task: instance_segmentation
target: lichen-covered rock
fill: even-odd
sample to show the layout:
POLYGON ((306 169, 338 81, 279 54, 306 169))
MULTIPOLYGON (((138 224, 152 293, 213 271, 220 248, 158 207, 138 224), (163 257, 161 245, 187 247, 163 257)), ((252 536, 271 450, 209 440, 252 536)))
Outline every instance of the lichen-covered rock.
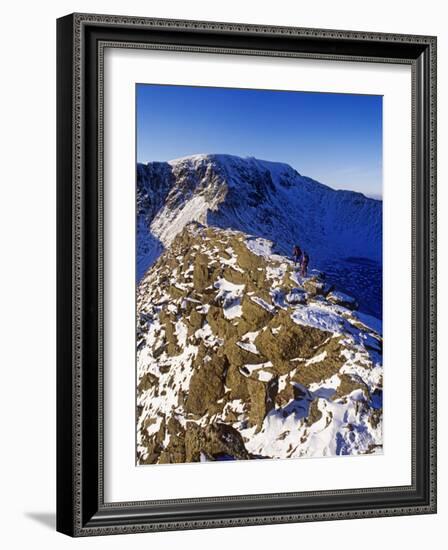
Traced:
POLYGON ((185 431, 179 421, 175 417, 171 417, 167 424, 166 431, 166 435, 168 435, 168 442, 164 449, 160 454, 158 461, 160 464, 171 463, 178 463, 185 462, 186 457, 185 448, 185 431))
POLYGON ((178 341, 175 332, 174 319, 173 315, 168 313, 164 310, 162 310, 159 315, 160 321, 163 325, 165 330, 165 336, 167 343, 166 351, 170 356, 174 356, 179 355, 181 351, 178 345, 178 341))
POLYGON ((327 299, 330 303, 342 306, 355 311, 359 307, 357 301, 352 297, 347 294, 337 291, 333 291, 327 295, 327 299))
POLYGON ((239 432, 231 426, 222 423, 210 424, 205 429, 190 422, 186 429, 185 440, 186 462, 197 462, 203 460, 217 460, 225 458, 240 459, 249 459, 250 455, 245 447, 243 439, 239 432))
POLYGON ((195 257, 194 266, 193 279, 194 289, 197 291, 201 291, 210 284, 209 259, 206 255, 198 253, 195 257))
POLYGON ((322 413, 319 408, 318 404, 318 400, 313 400, 309 408, 308 414, 305 421, 306 425, 310 427, 311 426, 319 421, 322 417, 322 413))
POLYGON ((303 287, 307 293, 311 296, 320 295, 325 296, 331 291, 333 287, 326 282, 319 276, 316 275, 306 279, 303 283, 303 287))
POLYGON ((244 403, 247 402, 249 395, 247 384, 247 379, 241 372, 239 366, 230 363, 229 367, 227 371, 226 379, 225 384, 228 389, 229 387, 229 400, 238 400, 244 403))
POLYGON ((317 329, 312 327, 295 324, 288 315, 283 312, 281 312, 266 329, 260 332, 255 341, 257 348, 265 357, 272 361, 277 368, 284 370, 282 366, 284 362, 298 357, 305 358, 309 357, 314 354, 314 350, 328 338, 329 334, 325 331, 317 329))
POLYGON ((190 336, 192 335, 198 330, 202 327, 206 317, 204 314, 200 313, 195 309, 193 309, 190 314, 187 320, 188 330, 188 335, 190 336))
POLYGON ((189 390, 185 405, 186 412, 202 416, 208 411, 215 409, 217 401, 224 395, 224 382, 226 371, 228 367, 227 357, 223 356, 215 355, 211 359, 208 355, 195 371, 190 381, 189 390))
POLYGON ((272 317, 273 313, 273 309, 268 309, 255 301, 253 296, 244 296, 242 303, 242 316, 245 323, 245 329, 254 331, 258 330, 266 325, 272 317))
POLYGON ((146 391, 152 387, 152 386, 156 386, 158 383, 158 377, 148 372, 141 377, 137 388, 138 388, 138 392, 141 392, 146 391))
POLYGON ((245 348, 241 346, 240 337, 234 337, 223 343, 223 348, 226 355, 230 364, 234 365, 239 367, 247 363, 251 364, 262 363, 266 361, 266 358, 258 352, 254 353, 245 348))
POLYGON ((206 318, 206 319, 210 326, 213 333, 220 338, 226 340, 236 336, 237 332, 236 326, 232 324, 229 320, 225 318, 222 308, 214 305, 210 305, 206 318))

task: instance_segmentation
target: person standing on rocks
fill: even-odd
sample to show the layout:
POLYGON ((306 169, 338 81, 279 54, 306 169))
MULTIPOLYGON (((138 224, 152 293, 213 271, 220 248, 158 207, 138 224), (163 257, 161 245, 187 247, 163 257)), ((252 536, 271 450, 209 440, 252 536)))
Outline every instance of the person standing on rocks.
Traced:
POLYGON ((298 244, 293 247, 293 255, 292 253, 294 264, 297 265, 297 263, 300 263, 302 255, 302 252, 298 244))
POLYGON ((302 277, 306 277, 307 276, 307 272, 309 261, 309 255, 304 251, 302 255, 301 262, 301 275, 302 277))

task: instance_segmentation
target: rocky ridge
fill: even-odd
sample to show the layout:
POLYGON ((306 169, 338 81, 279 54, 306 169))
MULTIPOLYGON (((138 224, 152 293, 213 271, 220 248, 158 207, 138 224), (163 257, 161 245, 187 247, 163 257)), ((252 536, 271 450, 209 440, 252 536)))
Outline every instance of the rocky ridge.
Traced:
POLYGON ((321 272, 313 271, 303 279, 291 261, 276 250, 272 241, 235 230, 212 227, 194 221, 185 225, 140 281, 137 292, 137 464, 170 463, 238 459, 305 457, 376 453, 382 452, 382 345, 381 328, 377 319, 356 311, 356 300, 332 287, 321 272))
POLYGON ((167 162, 155 162, 137 165, 137 206, 138 280, 188 223, 196 221, 208 226, 237 230, 274 241, 281 254, 289 254, 294 244, 299 243, 311 256, 313 265, 323 269, 325 263, 338 261, 345 258, 364 258, 376 263, 382 260, 382 202, 351 191, 335 190, 301 174, 287 164, 219 154, 191 156, 167 162))

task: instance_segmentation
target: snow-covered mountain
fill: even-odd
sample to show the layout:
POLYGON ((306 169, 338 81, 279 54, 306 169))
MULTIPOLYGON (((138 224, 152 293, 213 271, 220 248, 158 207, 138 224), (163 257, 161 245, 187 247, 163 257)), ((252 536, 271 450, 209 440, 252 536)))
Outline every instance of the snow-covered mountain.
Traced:
MULTIPOLYGON (((220 196, 215 186, 230 194, 231 182, 227 188, 209 166, 199 183, 187 163, 183 178, 175 172, 184 185, 181 191, 165 188, 166 198, 157 198, 162 208, 168 196, 167 215, 175 213, 171 220, 177 230, 170 232, 157 213, 153 227, 167 248, 139 282, 137 295, 137 464, 170 463, 236 459, 309 457, 382 452, 382 391, 383 381, 381 324, 373 317, 356 311, 356 301, 331 286, 322 274, 313 271, 303 278, 291 260, 275 251, 272 241, 235 230, 183 222, 181 204, 186 209, 205 204, 217 207, 202 209, 203 221, 220 214, 220 207, 226 199, 220 196)), ((282 193, 279 183, 266 176, 253 200, 282 193)), ((233 209, 228 204, 221 216, 231 213, 253 227, 261 220, 245 216, 235 203, 233 209)), ((285 168, 291 174, 292 186, 297 185, 298 175, 285 168)), ((258 167, 258 161, 250 161, 248 165, 258 167)), ((175 163, 176 172, 184 164, 175 163)), ((158 165, 157 170, 171 170, 158 165)))
POLYGON ((260 458, 279 458, 377 453, 382 451, 382 356, 381 289, 382 203, 357 193, 334 190, 299 174, 288 165, 226 155, 200 155, 163 163, 137 165, 137 464, 260 458), (293 245, 298 244, 310 255, 310 273, 302 277, 290 257, 293 245))
POLYGON ((380 316, 379 307, 381 300, 379 283, 382 257, 382 202, 351 191, 337 191, 300 174, 289 165, 250 158, 241 158, 229 155, 197 155, 168 162, 156 162, 137 165, 137 276, 138 280, 189 222, 194 221, 218 228, 239 230, 249 235, 273 240, 277 252, 288 256, 296 243, 310 255, 310 265, 326 271, 341 288, 349 291, 356 296, 365 310, 380 316), (349 276, 352 269, 360 269, 360 276, 355 281, 368 278, 371 284, 358 284, 349 276), (367 306, 373 302, 377 304, 373 310, 367 306))

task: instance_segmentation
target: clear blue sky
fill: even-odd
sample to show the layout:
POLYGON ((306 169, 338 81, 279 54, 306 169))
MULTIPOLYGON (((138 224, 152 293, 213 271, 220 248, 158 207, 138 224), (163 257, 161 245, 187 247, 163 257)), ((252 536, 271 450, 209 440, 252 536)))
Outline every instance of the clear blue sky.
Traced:
POLYGON ((337 189, 352 189, 374 197, 382 197, 382 96, 236 89, 138 84, 136 88, 137 126, 137 162, 164 161, 199 153, 224 153, 289 163, 300 173, 337 189))

